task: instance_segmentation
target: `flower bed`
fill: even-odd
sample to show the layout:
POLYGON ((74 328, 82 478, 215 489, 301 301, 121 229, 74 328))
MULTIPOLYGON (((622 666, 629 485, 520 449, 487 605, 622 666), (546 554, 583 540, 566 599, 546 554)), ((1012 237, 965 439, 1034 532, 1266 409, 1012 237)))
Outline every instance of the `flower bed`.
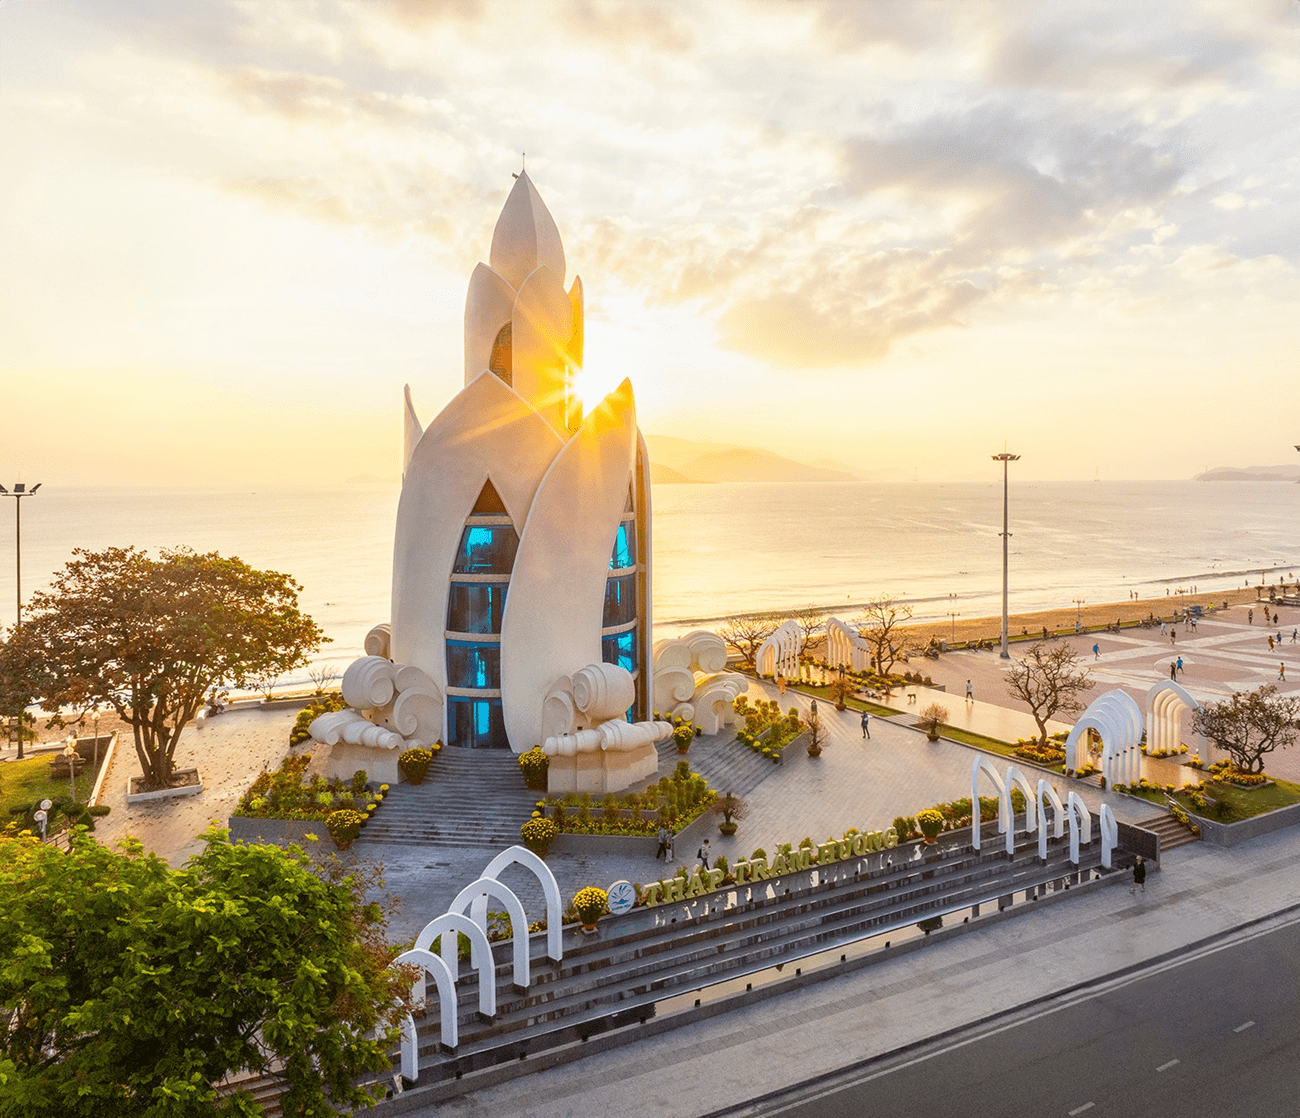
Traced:
POLYGON ((346 704, 339 693, 333 693, 316 699, 307 707, 300 711, 295 720, 289 739, 291 746, 297 746, 311 739, 309 730, 310 724, 321 715, 346 709, 346 704))
POLYGON ((305 782, 304 774, 311 760, 311 753, 295 757, 287 757, 275 772, 262 772, 242 797, 233 813, 236 817, 324 822, 333 813, 339 811, 355 811, 366 821, 377 811, 388 790, 387 784, 371 791, 364 770, 358 770, 349 782, 338 779, 328 780, 318 775, 305 782))
POLYGON ((775 762, 780 762, 782 750, 796 738, 804 727, 796 707, 790 707, 788 713, 782 715, 778 700, 759 700, 751 707, 743 694, 734 701, 733 707, 737 714, 745 718, 745 727, 737 733, 737 741, 775 762))
POLYGON ((662 823, 678 832, 698 817, 711 805, 717 794, 700 775, 691 773, 687 761, 679 761, 673 776, 662 778, 643 792, 617 796, 611 793, 598 800, 589 793, 570 793, 548 796, 538 802, 537 818, 548 818, 564 834, 644 836, 655 834, 662 823))

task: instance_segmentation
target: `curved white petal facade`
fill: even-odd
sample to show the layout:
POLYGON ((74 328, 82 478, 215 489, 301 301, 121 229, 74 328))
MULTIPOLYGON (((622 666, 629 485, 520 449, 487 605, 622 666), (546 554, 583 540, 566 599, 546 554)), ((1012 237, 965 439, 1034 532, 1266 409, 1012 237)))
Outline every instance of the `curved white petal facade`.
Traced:
POLYGON ((654 743, 672 727, 649 722, 653 668, 650 645, 650 462, 636 419, 632 387, 625 381, 585 417, 572 385, 583 351, 583 284, 576 276, 565 290, 566 262, 557 228, 530 179, 519 175, 495 228, 488 265, 479 263, 469 280, 464 321, 464 387, 423 430, 406 391, 404 402, 404 475, 395 531, 391 622, 371 631, 364 656, 344 675, 344 695, 353 710, 312 725, 323 744, 373 752, 442 739, 448 746, 529 749, 546 741, 599 730, 600 747, 556 768, 574 788, 614 790, 655 771, 654 743))

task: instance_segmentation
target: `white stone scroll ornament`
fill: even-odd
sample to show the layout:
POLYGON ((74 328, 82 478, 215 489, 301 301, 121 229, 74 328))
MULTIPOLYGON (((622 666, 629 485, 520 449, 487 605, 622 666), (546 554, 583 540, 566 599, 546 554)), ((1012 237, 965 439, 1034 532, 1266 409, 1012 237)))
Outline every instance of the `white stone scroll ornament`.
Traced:
POLYGON ((441 729, 443 699, 437 686, 420 668, 395 664, 386 658, 389 647, 389 625, 378 625, 368 633, 365 644, 368 654, 352 663, 344 673, 340 690, 349 709, 321 715, 310 724, 309 731, 315 740, 328 745, 340 744, 363 745, 386 750, 429 745, 438 739, 441 729))
POLYGON ((626 711, 635 700, 635 680, 625 669, 612 664, 603 663, 590 665, 560 680, 544 701, 542 751, 549 756, 567 757, 600 751, 629 752, 651 745, 672 735, 672 724, 663 721, 627 722, 626 711))
POLYGON ((725 642, 713 632, 697 629, 679 638, 656 641, 653 649, 654 681, 653 699, 655 710, 697 723, 704 734, 714 734, 735 721, 733 704, 736 697, 748 689, 748 681, 739 674, 726 672, 727 654, 725 642))

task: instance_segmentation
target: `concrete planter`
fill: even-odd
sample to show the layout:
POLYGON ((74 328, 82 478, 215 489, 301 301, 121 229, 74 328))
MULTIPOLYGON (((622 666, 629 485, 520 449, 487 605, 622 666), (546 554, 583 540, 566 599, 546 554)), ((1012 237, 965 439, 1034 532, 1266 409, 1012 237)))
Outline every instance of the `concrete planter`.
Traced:
POLYGON ((177 778, 190 778, 188 782, 180 786, 156 791, 133 791, 133 788, 143 784, 143 777, 133 776, 127 780, 126 802, 133 805, 186 797, 200 794, 204 788, 197 769, 175 770, 173 776, 177 778))
POLYGON ((1300 824, 1300 804, 1295 804, 1230 824, 1213 821, 1196 815, 1189 816, 1199 825, 1202 841, 1218 847, 1230 848, 1259 836, 1300 824))

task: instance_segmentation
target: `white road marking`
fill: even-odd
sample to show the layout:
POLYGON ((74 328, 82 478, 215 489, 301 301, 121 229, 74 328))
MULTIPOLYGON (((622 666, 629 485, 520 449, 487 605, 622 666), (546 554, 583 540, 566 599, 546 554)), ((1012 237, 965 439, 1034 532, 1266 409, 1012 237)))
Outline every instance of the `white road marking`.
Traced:
POLYGON ((1094 1103, 1090 1101, 1081 1106, 1068 1112, 1070 1118, 1074 1118, 1078 1115, 1094 1107, 1094 1103))
POLYGON ((1255 1023, 1252 1019, 1233 1029, 1234 1033, 1240 1033, 1255 1026, 1255 1023))
POLYGON ((1179 1059, 1173 1059, 1155 1068, 1157 1072, 1162 1072, 1180 1063, 1179 1059))

